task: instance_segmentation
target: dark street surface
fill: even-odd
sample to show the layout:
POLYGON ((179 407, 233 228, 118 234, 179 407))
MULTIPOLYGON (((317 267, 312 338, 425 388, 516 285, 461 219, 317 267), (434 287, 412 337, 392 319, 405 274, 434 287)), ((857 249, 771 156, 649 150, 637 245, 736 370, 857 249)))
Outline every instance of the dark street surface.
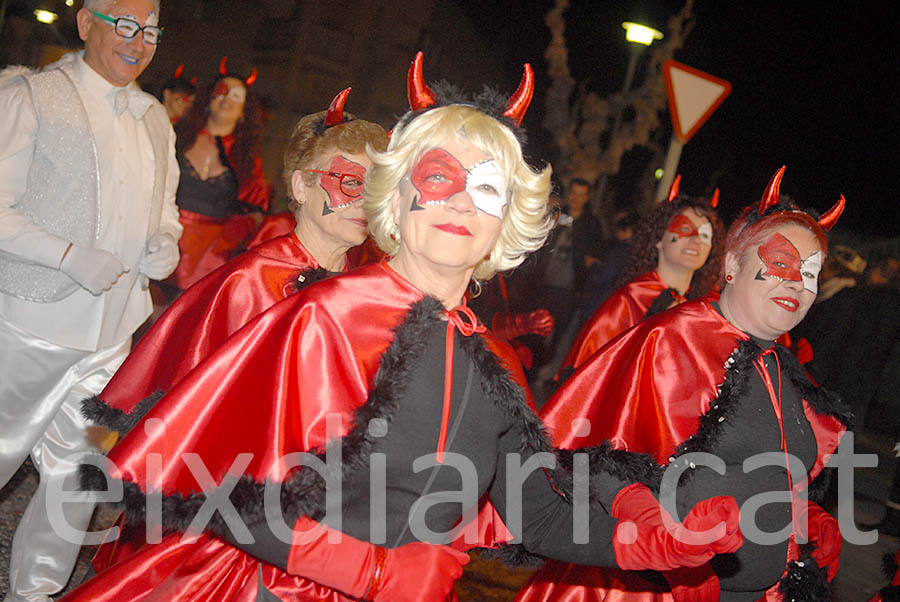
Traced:
MULTIPOLYGON (((833 602, 863 602, 887 582, 881 571, 881 559, 886 554, 895 552, 900 542, 898 538, 882 535, 876 544, 868 546, 853 546, 845 541, 842 549, 839 572, 834 585, 833 602)), ((880 503, 888 490, 896 461, 892 449, 895 442, 888 437, 857 433, 857 453, 878 453, 880 459, 878 468, 856 469, 855 474, 855 518, 858 525, 875 523, 882 517, 883 509, 880 503)), ((533 573, 532 569, 510 568, 495 560, 483 559, 475 552, 464 576, 457 584, 457 593, 462 601, 495 602, 511 601, 519 589, 533 573)), ((29 461, 0 493, 0 598, 6 595, 9 551, 15 527, 37 483, 37 476, 29 461)), ((85 577, 94 548, 85 547, 82 552, 68 591, 85 577)), ((91 529, 101 529, 111 524, 116 514, 113 509, 107 507, 97 510, 91 529)))

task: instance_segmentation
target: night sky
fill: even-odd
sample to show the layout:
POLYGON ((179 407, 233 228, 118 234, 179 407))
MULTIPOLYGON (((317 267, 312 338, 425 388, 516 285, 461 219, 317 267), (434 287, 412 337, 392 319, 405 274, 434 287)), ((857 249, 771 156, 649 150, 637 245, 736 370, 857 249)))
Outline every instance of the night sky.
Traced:
MULTIPOLYGON (((843 193, 849 202, 839 226, 859 232, 884 236, 900 235, 896 204, 900 190, 897 181, 900 79, 898 65, 900 21, 887 3, 805 2, 740 3, 697 0, 693 11, 697 24, 674 59, 732 82, 731 95, 684 148, 679 166, 685 192, 699 194, 714 185, 721 187, 723 213, 727 217, 759 197, 772 173, 783 164, 788 167, 781 189, 801 203, 825 210, 843 193)), ((587 2, 574 0, 566 16, 570 71, 577 80, 603 95, 619 90, 623 84, 629 51, 621 21, 644 19, 665 33, 667 17, 681 8, 681 2, 587 2)), ((534 108, 541 111, 547 79, 543 55, 550 38, 542 17, 553 2, 545 1, 523 3, 465 3, 466 9, 490 40, 493 36, 513 59, 511 79, 518 78, 522 62, 532 62, 538 74, 534 108)), ((538 117, 527 122, 532 130, 541 125, 538 117)))

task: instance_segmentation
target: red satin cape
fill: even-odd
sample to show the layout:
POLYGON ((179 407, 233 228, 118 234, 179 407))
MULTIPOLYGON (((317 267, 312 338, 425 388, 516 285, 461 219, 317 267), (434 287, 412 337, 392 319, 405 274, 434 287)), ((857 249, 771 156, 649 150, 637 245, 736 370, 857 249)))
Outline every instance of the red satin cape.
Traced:
POLYGON ((292 232, 246 252, 206 277, 181 295, 142 338, 98 397, 110 407, 128 412, 139 402, 157 390, 167 391, 229 337, 253 318, 293 292, 293 284, 300 272, 320 266, 292 232))
POLYGON ((290 212, 285 211, 266 216, 261 223, 252 237, 246 244, 247 248, 251 249, 277 237, 293 232, 297 224, 295 216, 290 212))
MULTIPOLYGON (((194 370, 182 379, 108 455, 115 466, 111 476, 168 493, 190 494, 201 489, 182 458, 188 453, 197 454, 217 483, 222 481, 240 452, 253 455, 241 473, 261 482, 274 471, 282 475, 283 459, 289 452, 321 450, 326 442, 326 414, 336 413, 340 419, 338 437, 352 428, 354 411, 366 401, 382 356, 393 340, 393 329, 403 321, 410 305, 422 299, 424 294, 382 262, 317 283, 271 307, 239 331, 194 370), (160 454, 162 471, 148 486, 146 459, 150 453, 160 454), (143 429, 150 419, 160 419, 161 428, 143 429)), ((172 534, 159 544, 119 545, 120 550, 106 550, 99 575, 66 598, 66 602, 160 599, 163 591, 172 599, 196 601, 249 600, 255 595, 258 561, 206 534, 193 543, 182 543, 180 534, 172 534)), ((263 564, 263 581, 272 584, 275 592, 294 591, 283 600, 344 600, 343 596, 263 564)), ((489 503, 482 503, 478 526, 482 546, 509 539, 509 534, 489 503)), ((525 387, 525 377, 509 346, 487 334, 481 335, 518 385, 525 387)))
MULTIPOLYGON (((598 308, 590 319, 582 328, 560 367, 560 371, 570 367, 577 369, 586 362, 592 354, 620 333, 633 326, 643 319, 652 303, 664 289, 669 288, 655 270, 637 277, 616 291, 598 308)), ((675 293, 676 303, 682 303, 687 299, 675 293)))
MULTIPOLYGON (((709 410, 726 375, 726 362, 741 341, 749 337, 726 320, 709 304, 719 296, 713 293, 704 298, 691 301, 645 320, 611 342, 572 375, 541 410, 541 416, 550 431, 554 445, 569 449, 599 444, 608 439, 616 449, 651 454, 659 465, 666 465, 677 446, 699 430, 701 416, 709 410)), ((635 573, 581 566, 576 574, 583 580, 580 584, 571 580, 554 583, 560 574, 574 574, 550 561, 546 567, 534 575, 516 599, 521 602, 571 602, 636 600, 673 600, 672 592, 656 593, 659 588, 643 580, 635 573)), ((804 412, 813 430, 817 445, 817 459, 809 474, 812 479, 823 469, 825 457, 834 451, 845 428, 832 416, 816 413, 804 399, 804 412)), ((682 577, 693 578, 709 570, 706 565, 697 570, 685 569, 679 572, 682 577)), ((796 546, 790 546, 791 554, 796 552, 796 546)))

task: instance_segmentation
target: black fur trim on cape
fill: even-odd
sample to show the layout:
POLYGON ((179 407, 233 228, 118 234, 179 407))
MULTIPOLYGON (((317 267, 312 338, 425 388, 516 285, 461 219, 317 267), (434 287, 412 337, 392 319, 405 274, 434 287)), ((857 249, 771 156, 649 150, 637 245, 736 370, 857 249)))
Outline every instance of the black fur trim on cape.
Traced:
POLYGON ((643 318, 644 319, 666 310, 675 300, 675 290, 671 288, 666 288, 654 299, 643 318))
MULTIPOLYGON (((341 446, 342 474, 333 476, 348 480, 359 469, 367 469, 366 460, 374 442, 367 427, 372 419, 381 418, 389 421, 411 380, 429 337, 424 335, 430 331, 443 308, 436 299, 427 298, 412 305, 403 322, 394 331, 394 339, 382 358, 367 402, 358 409, 354 417, 354 428, 343 437, 328 444, 341 446)), ((486 397, 515 418, 520 424, 523 436, 520 446, 522 452, 553 452, 542 422, 527 404, 523 390, 511 379, 506 369, 480 336, 459 337, 460 344, 476 365, 486 397)), ((302 514, 318 520, 324 515, 325 481, 316 471, 297 469, 285 481, 281 489, 282 510, 289 525, 302 514)), ((649 457, 611 449, 608 443, 589 450, 591 475, 608 469, 613 476, 627 481, 642 480, 652 484, 658 480, 657 469, 649 457)), ((206 499, 203 493, 162 496, 162 522, 164 534, 185 531, 206 499)), ((264 512, 264 484, 242 476, 229 496, 245 524, 256 525, 266 520, 264 512)), ((127 531, 138 535, 145 516, 146 496, 134 482, 124 482, 127 531)), ((552 482, 563 495, 570 494, 571 451, 562 455, 559 469, 549 472, 552 482)), ((97 470, 83 469, 82 489, 105 490, 105 476, 97 470)), ((228 537, 228 528, 217 511, 205 530, 228 537)), ((316 454, 324 461, 327 452, 316 454)))
POLYGON ((415 117, 431 109, 451 105, 461 105, 470 106, 486 114, 507 126, 515 136, 521 146, 525 147, 527 136, 525 129, 503 114, 507 109, 509 97, 502 94, 494 88, 485 85, 482 91, 474 95, 467 94, 458 87, 444 80, 428 85, 435 96, 435 103, 430 107, 421 111, 407 113, 400 119, 400 125, 404 126, 415 117))
POLYGON ((878 591, 883 602, 900 602, 900 586, 887 586, 878 591))
POLYGON ((130 413, 118 409, 112 408, 95 395, 82 401, 81 412, 84 418, 111 431, 118 431, 122 437, 131 430, 155 405, 164 396, 164 391, 158 390, 140 401, 130 413))
POLYGON ((779 582, 778 589, 784 595, 784 600, 794 602, 821 602, 829 599, 829 585, 826 575, 826 570, 820 568, 812 558, 806 558, 801 561, 795 561, 790 563, 787 574, 779 582))
MULTIPOLYGON (((676 466, 684 454, 696 452, 712 452, 717 446, 725 426, 730 423, 748 389, 750 379, 756 375, 753 363, 763 350, 755 342, 748 340, 741 340, 727 362, 728 367, 725 378, 719 387, 719 392, 707 411, 700 419, 700 426, 696 433, 678 445, 669 460, 676 466)), ((802 398, 818 413, 832 416, 848 427, 852 421, 852 413, 837 395, 811 384, 794 355, 781 345, 776 345, 776 350, 782 369, 788 376, 802 398)), ((687 471, 684 478, 689 478, 693 471, 687 471)))
POLYGON ((318 266, 317 268, 309 268, 301 271, 290 281, 289 285, 290 295, 298 292, 311 284, 327 278, 335 274, 318 266))

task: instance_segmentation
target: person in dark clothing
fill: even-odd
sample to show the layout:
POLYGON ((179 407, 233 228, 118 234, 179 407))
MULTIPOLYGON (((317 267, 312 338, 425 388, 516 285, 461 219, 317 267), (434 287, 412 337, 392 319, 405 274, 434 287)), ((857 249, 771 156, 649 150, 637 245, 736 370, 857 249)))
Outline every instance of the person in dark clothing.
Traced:
POLYGON ((192 106, 196 92, 196 86, 194 82, 187 79, 183 76, 184 65, 182 63, 176 70, 173 76, 165 81, 160 89, 160 99, 173 125, 179 121, 192 106))
POLYGON ((591 213, 590 200, 591 186, 585 179, 576 178, 571 181, 565 203, 556 226, 551 233, 548 242, 538 258, 536 271, 541 281, 539 296, 554 317, 555 330, 551 348, 555 346, 567 326, 584 293, 589 263, 593 263, 600 254, 602 231, 600 221, 591 213))
POLYGON ((614 238, 605 245, 598 262, 589 267, 585 295, 580 311, 580 317, 582 324, 594 314, 597 309, 616 289, 616 285, 625 266, 630 240, 639 222, 639 216, 631 210, 625 210, 617 213, 613 220, 614 238))

